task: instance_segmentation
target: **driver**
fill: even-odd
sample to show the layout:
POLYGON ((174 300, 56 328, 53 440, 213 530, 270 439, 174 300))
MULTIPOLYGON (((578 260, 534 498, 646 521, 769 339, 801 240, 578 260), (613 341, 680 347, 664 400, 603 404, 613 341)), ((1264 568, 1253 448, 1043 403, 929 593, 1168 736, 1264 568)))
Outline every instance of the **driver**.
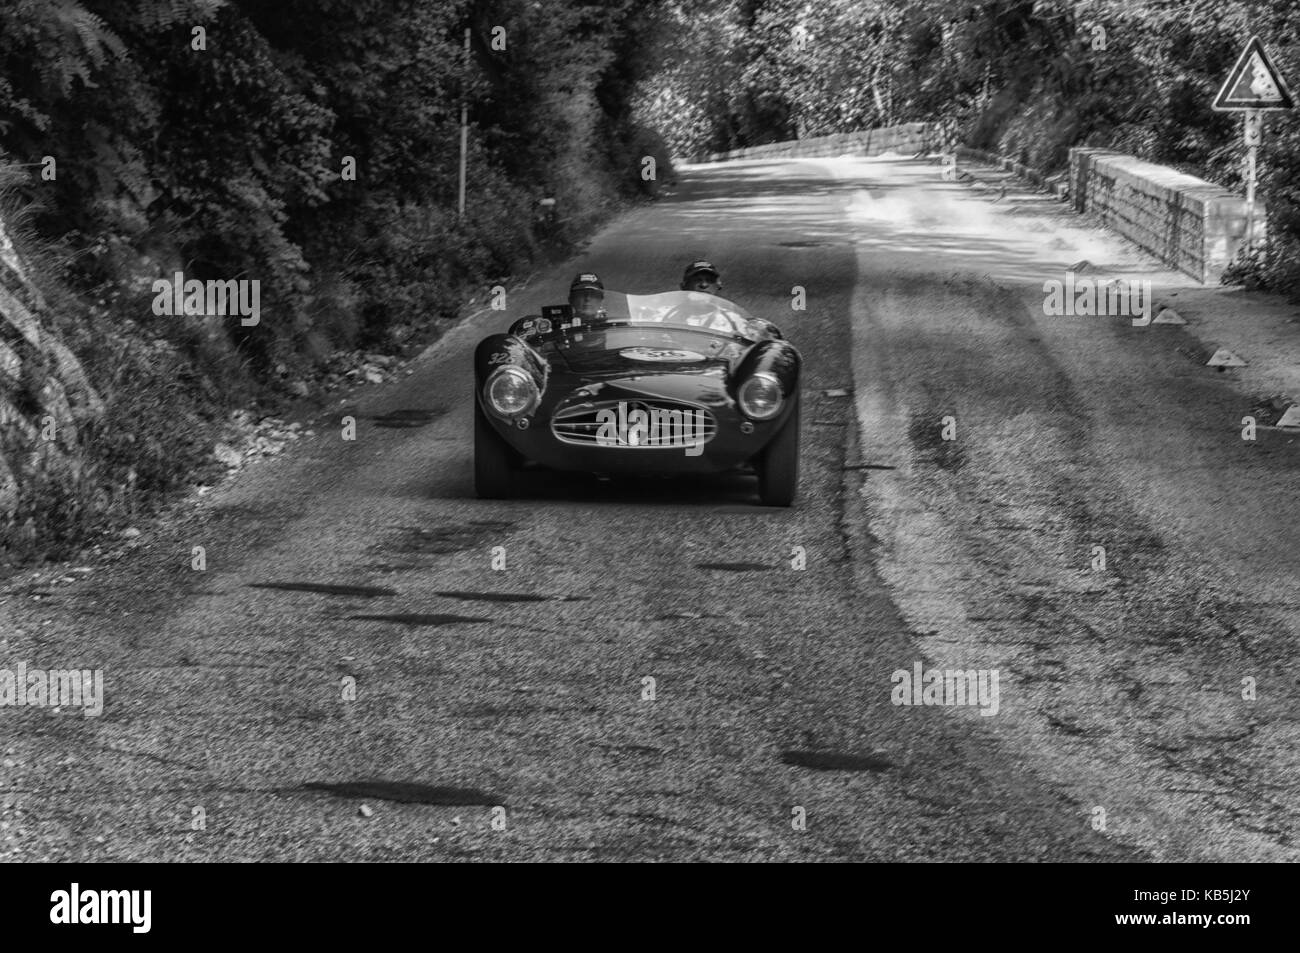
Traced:
POLYGON ((569 304, 573 311, 574 317, 585 323, 591 323, 603 319, 606 313, 603 307, 604 295, 603 281, 594 273, 580 273, 574 279, 569 290, 569 304))
POLYGON ((720 294, 722 285, 719 271, 708 260, 697 260, 690 263, 685 270, 681 284, 681 290, 703 292, 715 295, 720 294))
MULTIPOLYGON (((665 321, 729 332, 735 331, 734 325, 729 316, 730 312, 721 307, 719 303, 699 298, 692 294, 692 300, 678 305, 665 317, 665 321)), ((720 295, 722 285, 719 270, 710 262, 702 259, 693 261, 686 267, 680 287, 684 291, 713 295, 720 295)))

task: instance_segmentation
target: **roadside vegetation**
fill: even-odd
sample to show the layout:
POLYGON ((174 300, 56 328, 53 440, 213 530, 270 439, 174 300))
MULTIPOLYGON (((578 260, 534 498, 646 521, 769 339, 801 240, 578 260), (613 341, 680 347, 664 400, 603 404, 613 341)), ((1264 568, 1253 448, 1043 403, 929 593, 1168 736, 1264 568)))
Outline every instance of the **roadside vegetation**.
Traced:
POLYGON ((0 563, 67 556, 98 530, 125 528, 142 507, 225 469, 212 455, 236 421, 267 414, 342 374, 351 354, 371 373, 383 356, 428 340, 450 324, 466 301, 549 254, 561 255, 617 209, 650 193, 672 170, 660 138, 632 121, 629 99, 657 8, 634 2, 377 0, 16 0, 0 5, 0 217, 19 254, 0 269, 13 298, 0 304, 0 563), (260 321, 155 314, 153 282, 180 273, 187 279, 259 281, 260 321), (461 105, 470 117, 466 210, 457 216, 461 105), (656 181, 640 176, 645 154, 657 158, 656 181), (544 216, 542 198, 554 198, 554 218, 544 216))

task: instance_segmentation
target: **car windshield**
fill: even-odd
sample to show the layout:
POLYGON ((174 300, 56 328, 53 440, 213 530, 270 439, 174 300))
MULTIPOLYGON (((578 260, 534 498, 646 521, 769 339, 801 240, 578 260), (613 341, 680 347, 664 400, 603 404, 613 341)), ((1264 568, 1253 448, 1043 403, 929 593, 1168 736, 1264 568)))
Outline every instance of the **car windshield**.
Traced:
POLYGON ((741 307, 723 298, 703 292, 675 291, 651 295, 630 295, 606 290, 603 303, 604 319, 611 322, 625 322, 632 325, 655 324, 692 328, 756 340, 760 335, 751 316, 741 307))

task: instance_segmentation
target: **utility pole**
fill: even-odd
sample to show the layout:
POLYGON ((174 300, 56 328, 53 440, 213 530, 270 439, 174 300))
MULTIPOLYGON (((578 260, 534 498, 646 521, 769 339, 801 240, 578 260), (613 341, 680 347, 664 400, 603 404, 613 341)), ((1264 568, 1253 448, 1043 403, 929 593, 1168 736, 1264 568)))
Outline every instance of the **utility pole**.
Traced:
POLYGON ((467 88, 469 76, 469 64, 471 29, 466 26, 464 37, 464 64, 462 84, 462 98, 460 152, 459 183, 458 218, 463 219, 465 211, 466 195, 468 130, 468 103, 467 88))

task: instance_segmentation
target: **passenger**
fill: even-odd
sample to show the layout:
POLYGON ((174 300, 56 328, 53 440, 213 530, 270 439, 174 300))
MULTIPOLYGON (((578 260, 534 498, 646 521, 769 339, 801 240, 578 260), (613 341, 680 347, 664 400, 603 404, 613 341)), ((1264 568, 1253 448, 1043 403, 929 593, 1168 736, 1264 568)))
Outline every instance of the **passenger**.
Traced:
POLYGON ((574 317, 585 323, 592 323, 604 319, 605 313, 603 306, 604 296, 603 281, 594 273, 579 273, 570 286, 569 295, 569 304, 573 311, 574 317))

